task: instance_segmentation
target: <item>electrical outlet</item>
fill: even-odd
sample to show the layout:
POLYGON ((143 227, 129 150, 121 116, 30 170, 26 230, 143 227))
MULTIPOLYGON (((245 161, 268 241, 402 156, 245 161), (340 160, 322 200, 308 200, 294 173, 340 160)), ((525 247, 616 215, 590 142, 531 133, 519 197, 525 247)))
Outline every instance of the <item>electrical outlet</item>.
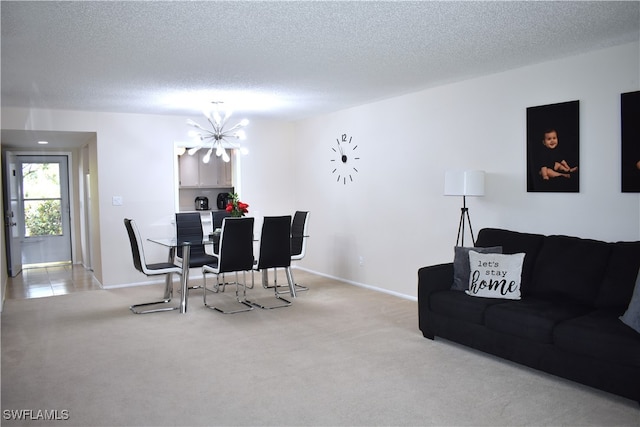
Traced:
POLYGON ((364 266, 365 260, 364 256, 359 256, 359 266, 364 266))
POLYGON ((112 199, 112 205, 115 206, 122 206, 123 204, 123 200, 122 196, 113 196, 112 199))

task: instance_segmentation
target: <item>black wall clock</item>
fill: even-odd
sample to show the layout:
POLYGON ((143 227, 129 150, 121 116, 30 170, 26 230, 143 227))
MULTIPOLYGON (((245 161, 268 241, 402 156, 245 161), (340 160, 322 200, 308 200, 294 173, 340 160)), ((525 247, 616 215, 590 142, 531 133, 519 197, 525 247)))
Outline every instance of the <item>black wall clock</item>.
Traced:
POLYGON ((336 182, 341 183, 345 185, 354 181, 354 177, 358 172, 357 163, 360 159, 357 154, 358 145, 353 142, 352 136, 348 136, 347 134, 343 134, 338 138, 336 138, 336 142, 331 148, 333 156, 330 161, 332 166, 332 173, 336 179, 336 182))

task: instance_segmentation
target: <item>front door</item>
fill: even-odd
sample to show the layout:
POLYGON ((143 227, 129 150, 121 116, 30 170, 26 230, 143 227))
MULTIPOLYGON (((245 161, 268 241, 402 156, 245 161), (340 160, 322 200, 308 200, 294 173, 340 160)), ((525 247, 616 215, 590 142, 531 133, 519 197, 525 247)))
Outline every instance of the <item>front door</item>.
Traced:
POLYGON ((52 263, 71 262, 71 239, 68 170, 68 157, 63 155, 17 155, 16 160, 16 166, 21 182, 21 202, 22 208, 19 212, 22 226, 22 263, 25 267, 52 263))

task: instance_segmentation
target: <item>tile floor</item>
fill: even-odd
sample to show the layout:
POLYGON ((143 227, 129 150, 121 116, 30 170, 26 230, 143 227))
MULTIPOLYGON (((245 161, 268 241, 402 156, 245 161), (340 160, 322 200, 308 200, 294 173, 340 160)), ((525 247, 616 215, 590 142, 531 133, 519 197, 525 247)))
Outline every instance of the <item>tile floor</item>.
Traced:
POLYGON ((92 272, 79 265, 64 264, 60 265, 23 269, 16 277, 9 278, 7 283, 6 296, 7 299, 17 299, 36 298, 67 294, 74 292, 101 289, 101 285, 95 278, 92 272))

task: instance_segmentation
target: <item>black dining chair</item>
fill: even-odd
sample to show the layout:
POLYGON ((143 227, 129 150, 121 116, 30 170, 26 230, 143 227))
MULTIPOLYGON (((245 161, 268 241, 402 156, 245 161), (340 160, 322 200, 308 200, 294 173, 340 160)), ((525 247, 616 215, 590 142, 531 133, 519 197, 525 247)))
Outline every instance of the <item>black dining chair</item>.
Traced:
MULTIPOLYGON (((306 250, 306 241, 308 237, 307 229, 309 213, 308 211, 296 211, 293 217, 291 228, 290 247, 291 245, 291 261, 301 260, 305 256, 306 250)), ((277 270, 274 270, 274 285, 267 284, 267 280, 263 281, 263 287, 267 288, 279 288, 278 293, 289 293, 287 285, 278 285, 277 270)), ((307 291, 308 287, 299 284, 294 281, 294 286, 297 291, 307 291)), ((292 278, 293 276, 293 272, 291 272, 292 278)))
MULTIPOLYGON (((211 215, 213 227, 213 230, 221 229, 224 218, 231 217, 231 214, 228 212, 223 210, 221 211, 212 211, 211 215)), ((213 243, 213 254, 217 254, 219 250, 219 246, 218 243, 213 243)))
MULTIPOLYGON (((179 241, 185 240, 194 241, 202 241, 204 237, 201 214, 196 212, 175 213, 176 227, 176 236, 179 241)), ((217 263, 217 258, 211 254, 206 253, 204 244, 191 244, 190 249, 189 268, 199 268, 206 264, 217 263)), ((178 246, 176 252, 176 263, 181 266, 183 248, 178 246)), ((193 286, 188 289, 196 289, 200 286, 193 286)))
POLYGON ((212 218, 213 230, 215 230, 222 227, 222 223, 224 218, 231 217, 230 213, 224 210, 220 210, 222 211, 212 211, 211 216, 212 214, 212 218))
POLYGON ((182 274, 182 269, 170 262, 163 262, 147 264, 145 259, 144 250, 139 232, 134 220, 125 218, 124 222, 129 238, 133 258, 134 268, 147 276, 162 275, 166 275, 166 280, 164 298, 158 301, 137 304, 130 306, 130 310, 136 314, 145 314, 149 313, 176 310, 180 308, 179 306, 167 306, 146 310, 139 310, 140 307, 152 306, 170 303, 172 297, 173 289, 172 274, 182 274))
MULTIPOLYGON (((291 229, 291 260, 294 261, 300 260, 304 258, 306 251, 306 243, 308 236, 308 225, 309 211, 296 211, 293 217, 291 229)), ((294 286, 297 291, 304 291, 308 290, 308 287, 298 284, 294 282, 294 286)))
POLYGON ((246 272, 252 270, 254 262, 253 245, 253 236, 254 218, 248 217, 230 218, 223 218, 219 244, 219 252, 214 263, 206 264, 202 266, 204 294, 203 299, 205 306, 209 308, 225 314, 229 314, 252 310, 253 306, 246 301, 246 272), (227 311, 215 306, 208 305, 207 294, 211 291, 216 293, 220 291, 220 276, 226 273, 235 273, 236 297, 237 302, 244 306, 240 309, 227 311), (206 273, 212 273, 216 275, 216 287, 210 290, 206 285, 206 273), (240 286, 239 272, 243 272, 243 280, 240 286), (242 297, 238 292, 241 285, 242 288, 242 297))
MULTIPOLYGON (((279 268, 283 268, 286 274, 289 286, 289 292, 292 297, 296 297, 295 289, 290 267, 291 261, 291 215, 287 216, 265 216, 263 222, 260 240, 259 256, 257 261, 254 266, 254 270, 262 271, 263 277, 265 279, 269 269, 274 269, 274 273, 279 268)), ((285 293, 278 290, 277 281, 273 287, 275 296, 279 302, 277 305, 272 305, 268 306, 260 303, 255 300, 249 302, 254 305, 264 309, 268 309, 284 307, 291 305, 291 301, 282 298, 280 294, 285 293)))

